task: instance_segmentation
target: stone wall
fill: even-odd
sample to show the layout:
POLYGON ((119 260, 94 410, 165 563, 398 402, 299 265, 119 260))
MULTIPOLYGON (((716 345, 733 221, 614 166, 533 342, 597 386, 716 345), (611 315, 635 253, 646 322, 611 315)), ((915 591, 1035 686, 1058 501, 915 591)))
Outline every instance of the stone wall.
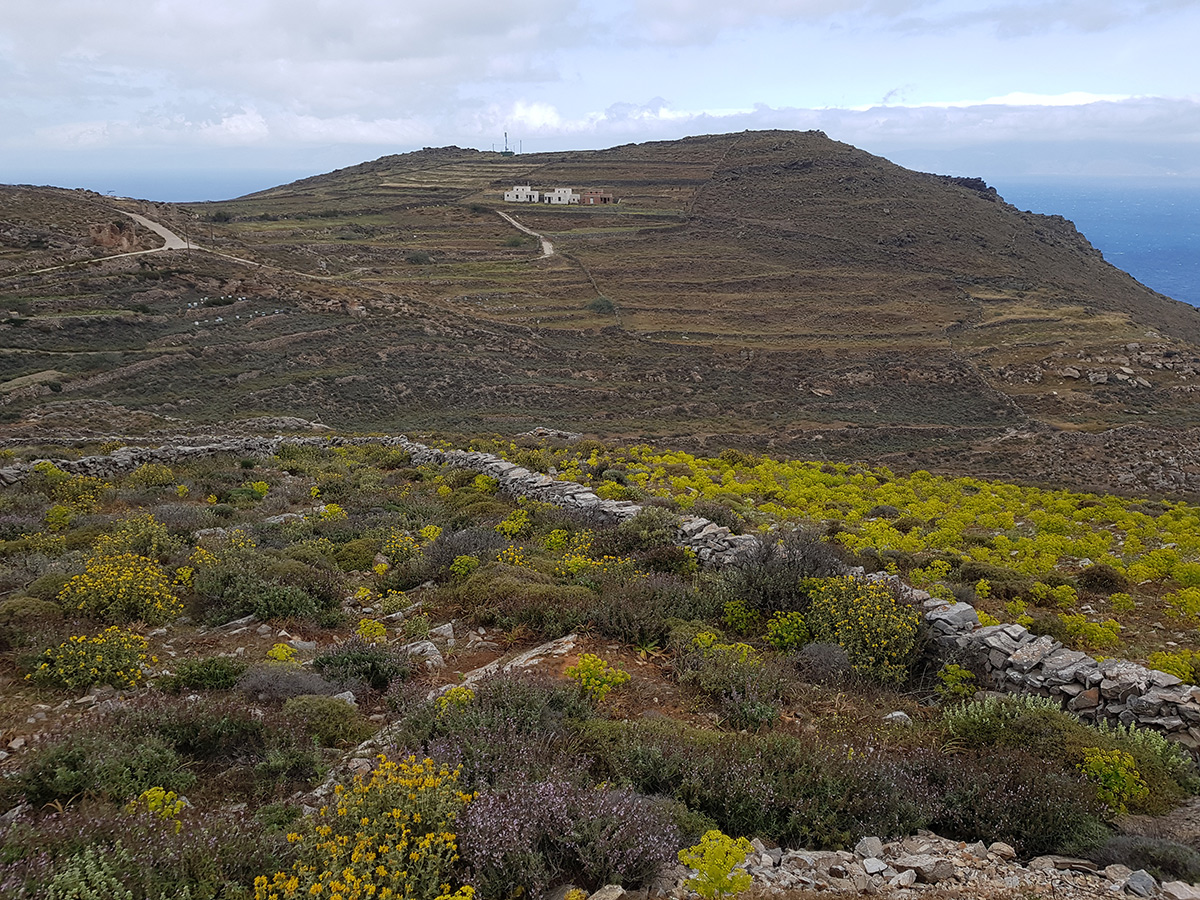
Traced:
MULTIPOLYGON (((1200 752, 1200 687, 1185 685, 1175 676, 1117 658, 1098 661, 1047 636, 1038 636, 1015 624, 981 627, 975 609, 967 603, 947 603, 904 584, 895 576, 847 568, 846 575, 888 581, 898 594, 922 609, 937 651, 984 675, 986 686, 997 691, 1031 693, 1058 699, 1064 707, 1087 721, 1106 720, 1156 729, 1194 752, 1200 752)), ((266 437, 230 437, 205 443, 183 438, 156 448, 123 447, 106 456, 53 462, 69 473, 105 478, 151 462, 169 465, 211 455, 270 456, 286 445, 339 446, 375 443, 409 452, 416 464, 446 465, 495 477, 503 493, 569 508, 596 522, 618 523, 635 517, 644 507, 632 502, 601 499, 587 486, 536 473, 489 453, 431 448, 398 435, 378 438, 266 437)), ((682 517, 679 544, 691 548, 705 565, 731 564, 758 539, 751 535, 736 535, 706 519, 686 515, 682 517)), ((0 469, 0 484, 14 484, 32 471, 36 461, 0 469)))

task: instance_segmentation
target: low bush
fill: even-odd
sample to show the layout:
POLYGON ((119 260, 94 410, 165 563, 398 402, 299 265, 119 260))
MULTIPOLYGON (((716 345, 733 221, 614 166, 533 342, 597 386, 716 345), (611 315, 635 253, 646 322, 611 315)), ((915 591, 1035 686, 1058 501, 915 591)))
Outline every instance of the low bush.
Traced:
POLYGON ((530 568, 494 564, 476 570, 460 581, 442 588, 442 596, 458 605, 472 621, 484 626, 497 626, 506 630, 523 625, 544 637, 554 638, 564 635, 588 620, 590 610, 596 601, 596 594, 581 586, 557 584, 552 577, 530 568))
POLYGON ((186 690, 229 690, 236 686, 250 665, 243 660, 232 657, 217 656, 203 659, 181 661, 175 667, 175 672, 159 679, 157 683, 159 689, 172 694, 178 694, 186 690))
POLYGON ((1094 564, 1082 570, 1077 577, 1077 582, 1080 588, 1089 592, 1106 596, 1119 592, 1124 592, 1129 590, 1131 586, 1127 578, 1111 566, 1106 564, 1094 564))
POLYGON ((570 881, 592 891, 612 882, 632 889, 649 883, 660 870, 673 861, 679 846, 679 834, 663 806, 628 789, 582 786, 559 780, 546 780, 483 792, 468 808, 461 821, 463 861, 482 900, 501 900, 511 896, 514 886, 520 885, 532 900, 539 900, 555 885, 570 881))
POLYGON ((163 738, 153 734, 136 737, 102 726, 84 733, 76 732, 38 751, 23 767, 17 780, 28 802, 37 808, 54 802, 69 803, 87 795, 95 795, 119 803, 132 799, 148 788, 159 786, 170 790, 185 791, 195 783, 196 777, 186 766, 186 759, 163 738))
POLYGON ((791 658, 800 679, 810 683, 822 685, 835 685, 845 681, 853 671, 847 652, 837 644, 814 642, 806 645, 791 658))
POLYGON ((407 654, 385 645, 372 644, 357 636, 352 637, 319 655, 312 661, 314 670, 344 689, 362 686, 381 692, 386 691, 392 682, 407 679, 413 670, 413 664, 407 654))
POLYGON ((1180 880, 1190 884, 1200 881, 1200 851, 1186 845, 1160 837, 1126 834, 1112 836, 1089 856, 1101 866, 1116 864, 1126 866, 1134 870, 1143 869, 1161 881, 1180 880))
POLYGON ((302 695, 287 700, 283 707, 284 714, 297 720, 306 733, 322 746, 331 747, 354 745, 365 739, 376 730, 361 716, 356 708, 344 700, 324 695, 302 695))
POLYGON ((806 611, 809 596, 805 584, 807 579, 835 575, 840 563, 839 552, 834 546, 822 540, 818 532, 804 529, 796 529, 781 536, 761 537, 739 560, 737 564, 726 568, 718 581, 726 599, 740 599, 764 617, 780 611, 806 611))
POLYGON ((280 704, 293 697, 299 697, 305 694, 335 694, 342 690, 339 686, 317 674, 300 668, 292 669, 275 665, 249 670, 237 683, 237 690, 260 703, 280 704))

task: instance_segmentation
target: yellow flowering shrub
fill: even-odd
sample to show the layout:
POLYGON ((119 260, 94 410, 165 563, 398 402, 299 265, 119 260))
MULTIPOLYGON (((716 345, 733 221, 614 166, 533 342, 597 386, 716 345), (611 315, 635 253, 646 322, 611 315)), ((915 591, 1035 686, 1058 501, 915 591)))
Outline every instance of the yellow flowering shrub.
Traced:
POLYGON ((458 858, 455 819, 474 797, 458 789, 459 770, 411 756, 396 763, 382 754, 370 777, 356 776, 350 786, 336 785, 334 803, 305 818, 287 840, 299 845, 300 857, 289 872, 277 872, 270 878, 260 875, 255 881, 255 900, 288 900, 313 897, 347 900, 472 900, 475 891, 467 885, 453 891, 447 880, 452 866, 458 858))
POLYGON ((737 868, 746 858, 753 848, 750 841, 743 837, 735 839, 715 829, 705 833, 698 845, 678 851, 679 862, 696 872, 686 885, 706 900, 718 900, 722 897, 739 894, 751 886, 752 878, 749 872, 737 868))
POLYGON ((377 644, 386 643, 387 639, 387 627, 382 623, 376 620, 370 619, 360 620, 356 629, 357 635, 369 644, 377 644))
POLYGON ((578 684, 582 692, 597 703, 602 702, 612 689, 630 680, 630 674, 621 669, 613 666, 595 654, 585 653, 580 656, 578 663, 565 669, 566 676, 578 684))
POLYGON ((142 487, 165 487, 175 483, 175 475, 170 467, 159 463, 144 463, 128 475, 127 482, 131 485, 142 487))
POLYGON ((523 567, 527 565, 528 561, 525 556, 523 549, 519 546, 511 545, 501 550, 497 555, 497 561, 502 564, 514 567, 523 567))
POLYGON ((157 562, 137 554, 125 552, 112 555, 97 554, 88 559, 84 572, 71 578, 58 595, 59 603, 68 609, 76 609, 93 618, 118 623, 140 621, 149 624, 161 624, 172 620, 183 612, 182 604, 172 591, 171 581, 157 562))
POLYGON ((290 667, 299 666, 295 659, 297 651, 294 647, 284 643, 275 643, 266 655, 268 659, 274 663, 290 667))
POLYGON ((319 511, 317 517, 322 521, 327 522, 347 520, 348 514, 343 507, 335 503, 327 503, 319 511))
POLYGON ((805 617, 815 641, 838 643, 846 652, 851 665, 857 672, 882 681, 898 681, 903 677, 915 644, 919 620, 916 610, 898 601, 884 582, 870 582, 846 577, 827 579, 817 583, 810 596, 810 609, 805 617))
POLYGON ((1150 668, 1169 673, 1181 679, 1186 682, 1195 683, 1200 675, 1200 652, 1190 650, 1185 648, 1174 651, 1163 651, 1151 653, 1148 662, 1150 668))
POLYGON ((431 543, 437 540, 444 531, 441 527, 433 524, 429 524, 420 529, 419 534, 421 540, 427 543, 431 543))
POLYGON ((435 703, 440 715, 450 709, 459 709, 469 706, 475 697, 475 693, 471 688, 460 685, 451 688, 436 698, 435 703))
POLYGON ((380 605, 381 612, 385 615, 390 615, 405 609, 410 605, 410 601, 404 592, 390 589, 382 597, 380 605))
POLYGON ((155 786, 145 790, 134 800, 129 802, 125 807, 125 812, 131 814, 146 811, 166 821, 172 822, 176 833, 182 830, 181 811, 189 805, 186 800, 179 797, 175 791, 169 791, 160 786, 155 786))
POLYGON ((529 524, 529 512, 525 509, 521 508, 513 511, 494 527, 496 532, 509 538, 514 538, 527 531, 529 524))
POLYGON ((1099 799, 1110 807, 1113 813, 1120 815, 1128 812, 1127 803, 1143 799, 1149 795, 1149 789, 1138 770, 1133 755, 1119 749, 1107 750, 1092 747, 1084 750, 1084 762, 1078 767, 1088 779, 1095 783, 1099 799))
POLYGON ((124 629, 114 626, 94 636, 72 636, 58 646, 45 651, 39 664, 27 678, 34 681, 74 690, 85 689, 94 684, 106 684, 119 688, 133 688, 143 679, 142 666, 146 659, 147 639, 124 629))
POLYGON ((394 529, 389 536, 384 540, 381 551, 393 564, 402 563, 416 556, 421 551, 418 543, 410 534, 394 529))
POLYGON ((1084 649, 1105 649, 1114 647, 1119 643, 1121 626, 1116 620, 1110 619, 1103 622, 1090 622, 1085 615, 1060 613, 1059 618, 1072 642, 1084 649))

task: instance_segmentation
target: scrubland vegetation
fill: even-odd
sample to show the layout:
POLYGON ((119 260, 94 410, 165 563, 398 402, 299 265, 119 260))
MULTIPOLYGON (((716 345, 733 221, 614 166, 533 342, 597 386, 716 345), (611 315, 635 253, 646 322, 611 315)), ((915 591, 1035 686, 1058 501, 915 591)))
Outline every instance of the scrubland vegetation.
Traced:
MULTIPOLYGON (((466 471, 414 465, 406 454, 376 446, 284 449, 270 459, 216 457, 173 467, 149 465, 110 481, 69 475, 51 462, 0 496, 0 723, 9 755, 0 762, 0 832, 0 897, 256 898, 328 897, 539 898, 561 883, 645 885, 686 846, 702 859, 715 831, 796 846, 844 849, 866 834, 890 836, 928 827, 947 837, 1008 841, 1025 857, 1055 851, 1131 861, 1132 845, 1111 830, 1122 813, 1163 813, 1200 788, 1193 762, 1154 732, 1086 725, 1040 698, 976 698, 972 672, 927 656, 921 615, 883 586, 837 576, 839 560, 898 571, 935 593, 968 597, 993 614, 1131 656, 1145 648, 1194 680, 1192 649, 1151 643, 1151 622, 1191 629, 1200 610, 1200 518, 1195 507, 752 457, 732 451, 712 461, 639 448, 478 443, 528 466, 591 483, 602 496, 644 499, 645 511, 619 527, 600 527, 554 507, 499 495, 495 481, 466 471), (764 538, 739 566, 708 572, 673 540, 682 513, 695 513, 764 538), (575 651, 534 670, 455 687, 460 675, 503 654, 574 632, 575 651), (346 770, 344 752, 374 735, 381 756, 372 772, 346 770), (433 635, 447 665, 430 669, 421 643, 433 635), (891 710, 908 712, 911 726, 884 723, 891 710), (453 621, 454 646, 436 631, 453 621)), ((1136 850, 1165 876, 1200 878, 1200 853, 1146 838, 1136 850)), ((26 447, 22 458, 81 456, 99 447, 26 447)))

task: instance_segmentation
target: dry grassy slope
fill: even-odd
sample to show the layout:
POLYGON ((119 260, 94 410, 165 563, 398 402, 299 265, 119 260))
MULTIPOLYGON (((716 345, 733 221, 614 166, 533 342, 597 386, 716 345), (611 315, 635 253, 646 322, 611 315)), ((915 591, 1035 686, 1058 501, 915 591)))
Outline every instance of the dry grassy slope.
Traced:
MULTIPOLYGON (((31 378, 0 394, 0 413, 11 420, 47 401, 54 384, 69 398, 102 399, 145 410, 212 421, 264 413, 291 413, 353 428, 521 429, 539 423, 619 437, 652 437, 716 449, 731 443, 837 456, 907 454, 926 466, 947 446, 967 460, 980 440, 1031 420, 1094 429, 1134 422, 1163 426, 1200 425, 1200 396, 1178 371, 1131 358, 1124 345, 1139 341, 1157 362, 1197 357, 1200 313, 1148 290, 1109 265, 1066 220, 1020 213, 978 184, 912 172, 816 133, 760 132, 626 146, 604 151, 513 156, 448 148, 391 156, 216 205, 137 207, 225 252, 265 264, 261 269, 206 254, 169 253, 38 276, 0 279, 0 300, 23 303, 25 323, 0 327, 0 379, 31 378), (514 207, 499 200, 505 186, 520 183, 611 188, 623 201, 609 209, 514 207), (503 208, 553 239, 560 253, 549 260, 490 211, 503 208), (1152 387, 1065 377, 1064 367, 1115 372, 1122 359, 1152 387), (197 309, 187 304, 222 294, 248 298, 227 306, 197 309), (617 304, 608 315, 586 308, 599 292, 617 304)), ((45 215, 85 227, 97 199, 58 191, 45 215)), ((27 271, 48 257, 32 250, 9 259, 10 271, 27 271)), ((1010 471, 1024 470, 1016 447, 1010 471)))

